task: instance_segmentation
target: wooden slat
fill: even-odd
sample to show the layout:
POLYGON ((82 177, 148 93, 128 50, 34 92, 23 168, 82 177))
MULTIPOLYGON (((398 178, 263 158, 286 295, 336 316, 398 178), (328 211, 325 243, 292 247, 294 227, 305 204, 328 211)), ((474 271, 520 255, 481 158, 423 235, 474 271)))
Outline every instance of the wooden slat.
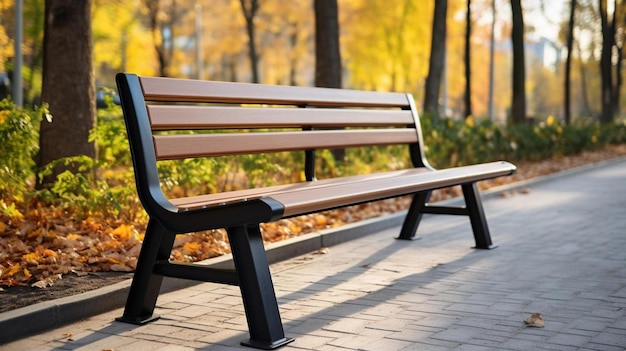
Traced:
POLYGON ((285 206, 284 217, 294 216, 344 206, 423 191, 463 184, 512 174, 516 170, 515 166, 507 162, 493 162, 491 163, 446 169, 418 175, 406 175, 390 178, 375 179, 365 182, 347 182, 322 188, 301 189, 296 191, 272 194, 271 197, 285 206))
POLYGON ((307 106, 353 106, 382 107, 409 107, 410 103, 406 94, 400 93, 370 92, 345 89, 337 89, 267 85, 243 83, 220 82, 154 77, 139 77, 146 101, 172 101, 195 102, 236 103, 267 104, 291 104, 307 106))
POLYGON ((199 157, 272 152, 326 148, 337 148, 374 145, 406 144, 417 142, 417 135, 415 129, 370 129, 366 130, 339 130, 325 131, 248 133, 163 135, 153 135, 157 159, 162 160, 199 157))
POLYGON ((218 193, 170 199, 170 202, 184 211, 202 208, 222 205, 256 199, 263 197, 270 197, 274 194, 282 194, 290 192, 297 192, 304 188, 308 189, 319 188, 320 189, 343 184, 350 183, 371 181, 375 179, 392 178, 404 176, 414 176, 422 173, 433 172, 425 167, 402 170, 352 176, 345 178, 333 178, 320 180, 312 182, 305 182, 292 184, 276 185, 268 187, 229 191, 218 193))
POLYGON ((191 210, 201 208, 251 200, 263 197, 270 197, 274 194, 281 193, 296 192, 303 188, 311 189, 314 188, 322 188, 341 184, 370 181, 377 179, 392 178, 406 176, 413 176, 432 171, 423 167, 417 168, 362 175, 350 176, 351 177, 324 179, 312 182, 290 184, 240 190, 223 192, 182 198, 170 199, 173 204, 183 210, 191 210))
POLYGON ((343 127, 398 126, 407 126, 415 124, 410 110, 376 110, 334 109, 326 108, 322 109, 310 108, 265 108, 229 107, 174 105, 149 105, 148 109, 151 123, 153 130, 194 129, 243 128, 292 128, 309 127, 343 127))
POLYGON ((294 216, 352 204, 407 194, 465 183, 478 181, 512 174, 517 167, 507 162, 500 161, 483 164, 459 167, 435 171, 424 168, 419 168, 396 171, 322 180, 318 181, 243 190, 184 198, 174 199, 170 201, 183 210, 193 210, 205 207, 219 206, 223 204, 263 197, 270 197, 282 203, 285 207, 284 217, 294 216))

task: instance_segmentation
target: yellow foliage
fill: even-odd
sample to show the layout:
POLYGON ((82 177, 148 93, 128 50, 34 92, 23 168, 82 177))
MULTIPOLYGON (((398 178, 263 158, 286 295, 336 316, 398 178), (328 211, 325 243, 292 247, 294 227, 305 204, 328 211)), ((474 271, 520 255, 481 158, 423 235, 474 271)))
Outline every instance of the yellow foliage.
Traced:
MULTIPOLYGON (((97 68, 105 67, 117 71, 127 71, 143 75, 156 75, 157 62, 151 35, 141 22, 141 18, 137 16, 139 3, 134 1, 102 1, 94 3, 92 22, 92 29, 94 37, 94 61, 97 68)), ((113 86, 112 75, 106 72, 101 76, 109 77, 109 81, 104 80, 101 84, 113 86)))
MULTIPOLYGON (((10 111, 8 110, 4 110, 0 111, 0 124, 4 123, 7 119, 9 117, 10 111)), ((0 70, 1 72, 1 68, 0 66, 0 70)))
POLYGON ((421 63, 428 62, 430 51, 430 33, 434 1, 408 0, 400 4, 382 0, 372 0, 355 3, 346 1, 341 3, 340 22, 345 34, 341 39, 350 73, 350 87, 369 90, 398 91, 412 91, 417 94, 416 99, 420 99, 422 84, 417 85, 416 82, 422 82, 427 72, 427 65, 421 63))
POLYGON ((82 237, 80 235, 73 233, 71 233, 67 235, 67 239, 70 240, 78 240, 82 237))
POLYGON ((13 45, 10 44, 10 41, 3 26, 0 24, 0 72, 5 71, 4 63, 6 62, 7 57, 15 56, 14 55, 13 45))
POLYGON ((58 254, 54 251, 49 249, 45 249, 43 252, 43 256, 46 257, 58 257, 58 254))
POLYGON ((124 224, 122 224, 111 232, 111 235, 118 240, 123 241, 128 241, 133 235, 133 229, 132 225, 124 224))
POLYGON ((185 253, 190 254, 192 254, 201 250, 201 244, 197 242, 188 242, 184 244, 182 249, 185 253))
POLYGON ((20 266, 19 264, 15 264, 9 266, 8 270, 2 270, 0 273, 0 277, 4 277, 3 278, 7 277, 11 277, 13 276, 21 270, 20 266))
POLYGON ((108 263, 113 264, 123 264, 123 262, 122 261, 117 259, 118 258, 111 257, 107 257, 106 259, 108 263))
POLYGON ((0 207, 2 207, 4 215, 7 216, 12 219, 21 219, 25 218, 21 211, 17 208, 16 209, 15 203, 11 203, 10 205, 6 204, 1 198, 0 201, 0 207))

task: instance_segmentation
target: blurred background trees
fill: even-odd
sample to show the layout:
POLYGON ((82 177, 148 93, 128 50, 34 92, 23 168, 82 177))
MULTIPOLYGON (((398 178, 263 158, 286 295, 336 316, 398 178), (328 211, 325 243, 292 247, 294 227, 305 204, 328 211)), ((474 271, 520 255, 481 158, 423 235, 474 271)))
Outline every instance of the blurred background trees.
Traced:
MULTIPOLYGON (((328 52, 340 57, 340 68, 333 70, 344 88, 404 91, 414 93, 420 110, 439 111, 444 116, 460 119, 470 114, 475 118, 489 117, 492 104, 492 118, 498 122, 538 120, 553 116, 567 122, 579 118, 609 122, 621 115, 623 42, 626 13, 624 2, 615 0, 580 0, 576 1, 520 0, 403 0, 390 3, 385 0, 352 1, 214 0, 209 3, 193 0, 92 0, 91 13, 95 85, 114 88, 114 74, 122 70, 139 74, 278 84, 315 85, 316 71, 326 66, 316 66, 316 46, 328 45, 328 52), (337 55, 328 34, 318 32, 328 26, 316 27, 316 15, 333 9, 335 3, 337 8, 339 38, 337 55), (489 83, 489 72, 493 72, 494 84, 489 83)), ((24 3, 23 81, 26 105, 41 105, 44 46, 44 16, 46 0, 33 0, 24 3)), ((14 0, 0 0, 0 74, 12 77, 15 30, 14 0)))

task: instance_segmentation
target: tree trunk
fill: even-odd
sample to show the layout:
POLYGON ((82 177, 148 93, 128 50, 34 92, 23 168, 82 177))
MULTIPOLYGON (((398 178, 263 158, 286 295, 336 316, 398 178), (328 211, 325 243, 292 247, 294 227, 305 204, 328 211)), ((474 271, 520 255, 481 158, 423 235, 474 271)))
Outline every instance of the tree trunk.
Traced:
POLYGON ((602 35, 602 45, 600 65, 601 77, 601 99, 602 111, 600 117, 600 123, 609 123, 613 121, 613 107, 612 98, 613 92, 612 73, 611 52, 613 44, 613 37, 611 27, 608 20, 607 9, 607 0, 599 0, 599 5, 601 21, 602 35))
POLYGON ((470 54, 471 50, 471 0, 467 0, 466 21, 465 44, 464 56, 465 74, 465 93, 464 97, 465 105, 465 118, 466 118, 472 115, 471 92, 471 58, 470 54))
POLYGON ((593 115, 587 89, 587 70, 583 61, 582 54, 582 50, 580 46, 580 42, 576 40, 576 44, 578 53, 579 68, 581 80, 581 90, 583 109, 583 115, 593 115))
POLYGON ((495 84, 495 30, 496 20, 497 16, 496 5, 496 0, 492 0, 491 6, 492 14, 492 18, 490 36, 490 55, 489 78, 489 88, 488 109, 488 113, 490 121, 494 121, 496 120, 494 104, 495 84))
POLYGON ((613 114, 619 116, 620 112, 620 97, 621 87, 623 83, 623 74, 622 69, 624 56, 623 27, 618 30, 618 26, 623 25, 625 19, 623 11, 620 7, 623 7, 625 1, 623 0, 618 4, 618 0, 614 0, 614 11, 611 28, 612 30, 613 44, 616 48, 615 52, 616 56, 615 69, 615 83, 612 92, 613 114))
POLYGON ((515 123, 522 123, 526 121, 526 104, 525 81, 525 67, 524 44, 524 30, 523 15, 520 0, 511 0, 512 16, 512 32, 513 52, 512 107, 511 105, 512 121, 515 123))
POLYGON ((150 24, 150 28, 155 51, 157 55, 158 67, 158 75, 163 77, 167 76, 168 61, 165 55, 163 43, 164 39, 162 35, 162 29, 160 25, 159 17, 160 9, 160 2, 158 1, 144 0, 148 13, 148 19, 150 24))
POLYGON ((569 24, 567 36, 567 55, 565 67, 564 95, 564 110, 565 124, 571 124, 571 65, 573 54, 573 39, 575 20, 575 10, 577 2, 576 0, 571 0, 571 7, 570 11, 569 24))
POLYGON ((255 18, 259 8, 258 0, 249 0, 249 2, 245 0, 240 0, 241 5, 242 9, 246 22, 246 29, 248 36, 248 43, 250 63, 251 66, 252 80, 253 83, 260 83, 258 68, 258 56, 255 41, 255 31, 254 18, 255 18))
POLYGON ((314 0, 315 24, 315 56, 316 60, 315 71, 315 85, 319 87, 341 88, 342 82, 341 61, 339 37, 338 5, 336 0, 314 0))
MULTIPOLYGON (((337 0, 314 0, 315 26, 315 86, 319 87, 336 88, 341 88, 342 84, 341 57, 340 52, 339 32, 338 9, 337 0)), ((335 160, 341 162, 345 161, 345 149, 333 149, 331 152, 335 160)))
MULTIPOLYGON (((70 156, 85 155, 96 158, 96 145, 88 141, 89 133, 96 126, 94 74, 92 61, 91 0, 78 1, 68 0, 46 0, 46 14, 45 19, 42 101, 49 104, 49 109, 53 117, 52 123, 42 122, 40 132, 40 148, 37 166, 41 167, 57 159, 70 156)), ((44 187, 54 181, 62 169, 58 167, 53 175, 40 179, 38 187, 44 187)))
POLYGON ((439 115, 438 108, 441 82, 445 63, 446 41, 446 27, 447 5, 447 0, 437 0, 435 4, 432 29, 431 50, 428 75, 426 81, 424 103, 424 112, 439 115))

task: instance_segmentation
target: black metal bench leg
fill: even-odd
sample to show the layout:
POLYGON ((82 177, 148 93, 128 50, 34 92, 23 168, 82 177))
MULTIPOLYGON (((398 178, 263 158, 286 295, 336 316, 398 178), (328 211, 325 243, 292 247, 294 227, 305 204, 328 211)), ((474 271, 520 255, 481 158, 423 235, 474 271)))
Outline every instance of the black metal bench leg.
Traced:
POLYGON ((405 240, 417 240, 421 237, 416 237, 416 233, 419 225, 421 221, 423 215, 423 211, 431 195, 432 191, 428 191, 415 194, 412 201, 407 214, 404 221, 400 234, 396 239, 405 240))
POLYGON ((153 313, 159 293, 163 277, 158 275, 153 274, 153 267, 157 261, 169 259, 175 236, 156 221, 150 219, 147 228, 140 254, 138 260, 137 266, 129 292, 123 316, 115 320, 138 325, 145 324, 158 319, 153 313))
POLYGON ((471 183, 469 184, 463 184, 462 189, 464 196, 476 244, 475 248, 480 249, 493 249, 497 247, 497 245, 493 245, 480 196, 476 183, 471 183))
POLYGON ((250 334, 250 340, 242 343, 242 345, 267 350, 272 350, 282 346, 294 340, 285 336, 267 260, 259 225, 251 227, 244 226, 229 228, 227 230, 234 262, 239 278, 241 291, 250 334))

